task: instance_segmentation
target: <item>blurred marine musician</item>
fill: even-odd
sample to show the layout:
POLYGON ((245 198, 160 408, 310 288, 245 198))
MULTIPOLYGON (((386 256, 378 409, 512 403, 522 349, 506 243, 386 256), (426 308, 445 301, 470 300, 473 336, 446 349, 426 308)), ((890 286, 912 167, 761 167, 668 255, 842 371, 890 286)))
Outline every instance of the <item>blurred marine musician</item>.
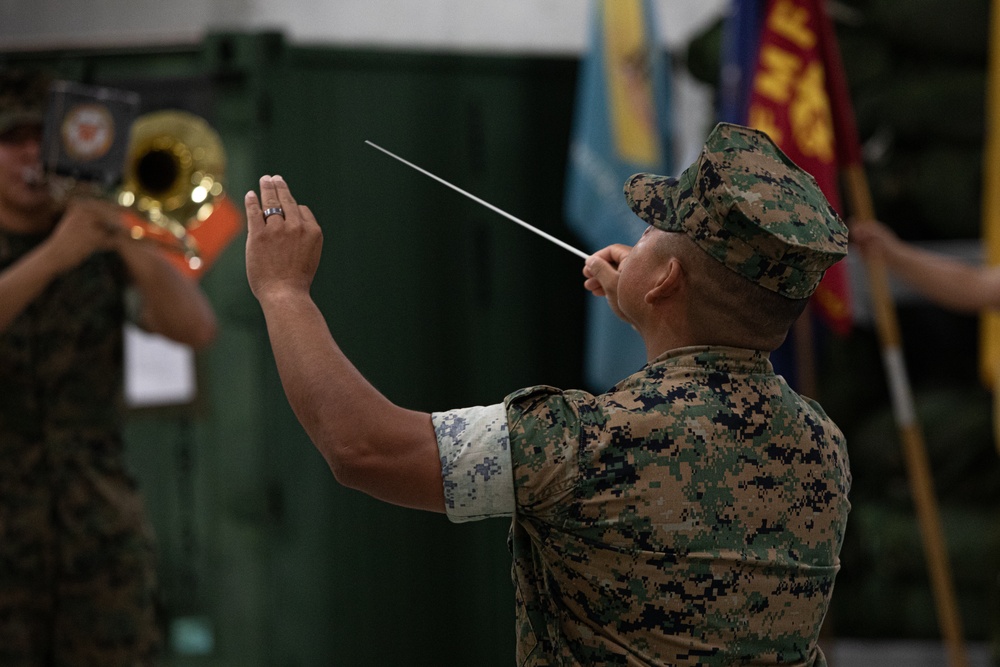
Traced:
POLYGON ((55 198, 43 170, 41 148, 49 81, 41 72, 0 68, 0 379, 4 385, 0 395, 0 664, 37 665, 63 664, 150 665, 162 642, 158 630, 153 545, 141 498, 123 463, 123 324, 128 320, 147 330, 199 349, 210 343, 216 334, 216 318, 207 299, 195 282, 179 273, 156 247, 129 238, 122 220, 123 209, 107 200, 77 195, 55 198))

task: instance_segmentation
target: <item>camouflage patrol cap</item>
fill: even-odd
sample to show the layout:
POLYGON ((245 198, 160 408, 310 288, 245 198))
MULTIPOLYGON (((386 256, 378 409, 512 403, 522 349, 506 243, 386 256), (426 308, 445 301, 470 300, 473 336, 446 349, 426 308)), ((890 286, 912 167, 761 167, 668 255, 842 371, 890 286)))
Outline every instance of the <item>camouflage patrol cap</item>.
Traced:
POLYGON ((10 68, 0 69, 0 135, 19 125, 34 124, 39 126, 43 123, 50 79, 47 75, 39 71, 10 68))
POLYGON ((624 189, 628 204, 643 221, 665 231, 686 233, 705 251, 733 271, 774 292, 793 299, 810 297, 826 270, 847 254, 847 229, 829 203, 812 176, 794 164, 764 132, 722 122, 710 134, 699 157, 677 178, 637 173, 626 182, 624 189))

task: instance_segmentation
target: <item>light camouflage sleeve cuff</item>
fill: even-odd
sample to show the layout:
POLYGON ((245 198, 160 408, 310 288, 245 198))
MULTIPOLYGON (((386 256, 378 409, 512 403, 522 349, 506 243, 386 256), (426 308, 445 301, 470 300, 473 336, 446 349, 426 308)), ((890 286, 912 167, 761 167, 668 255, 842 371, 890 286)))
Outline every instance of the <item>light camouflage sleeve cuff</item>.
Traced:
POLYGON ((492 517, 511 517, 515 509, 512 466, 505 406, 497 404, 432 413, 432 421, 436 435, 441 463, 447 517, 454 522, 463 522, 492 517))

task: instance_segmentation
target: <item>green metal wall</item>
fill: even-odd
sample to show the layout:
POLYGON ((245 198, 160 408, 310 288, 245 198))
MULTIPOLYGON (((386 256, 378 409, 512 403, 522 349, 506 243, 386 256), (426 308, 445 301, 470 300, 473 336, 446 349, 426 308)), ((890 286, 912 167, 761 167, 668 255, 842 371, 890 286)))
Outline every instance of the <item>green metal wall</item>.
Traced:
MULTIPOLYGON (((576 67, 575 60, 364 52, 290 46, 277 34, 216 34, 195 46, 146 49, 24 52, 0 57, 52 66, 69 79, 138 89, 149 107, 178 107, 204 114, 221 133, 229 159, 227 186, 237 204, 261 173, 281 173, 299 200, 313 208, 325 231, 324 255, 313 292, 337 340, 363 373, 392 400, 413 409, 430 410, 496 402, 511 390, 537 382, 579 387, 583 293, 578 259, 363 144, 370 139, 559 237, 575 241, 562 224, 561 196, 576 67)), ((287 406, 273 363, 261 314, 247 287, 239 237, 203 280, 223 324, 217 343, 199 357, 200 397, 196 406, 135 413, 128 430, 131 459, 159 537, 165 610, 176 632, 186 620, 211 633, 211 651, 191 633, 175 632, 169 665, 435 665, 510 665, 513 661, 513 598, 505 520, 453 526, 441 516, 389 507, 338 486, 287 406)))

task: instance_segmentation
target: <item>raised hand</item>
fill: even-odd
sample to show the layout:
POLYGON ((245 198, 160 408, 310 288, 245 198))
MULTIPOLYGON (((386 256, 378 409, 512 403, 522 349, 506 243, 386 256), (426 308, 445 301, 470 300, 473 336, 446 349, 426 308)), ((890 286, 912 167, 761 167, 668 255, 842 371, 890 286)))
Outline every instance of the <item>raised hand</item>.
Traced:
POLYGON ((248 235, 246 249, 247 275, 251 289, 258 300, 283 292, 303 292, 308 293, 320 260, 323 238, 321 229, 308 207, 297 204, 282 176, 263 176, 260 180, 260 197, 253 191, 246 193, 245 202, 248 224, 248 235))

